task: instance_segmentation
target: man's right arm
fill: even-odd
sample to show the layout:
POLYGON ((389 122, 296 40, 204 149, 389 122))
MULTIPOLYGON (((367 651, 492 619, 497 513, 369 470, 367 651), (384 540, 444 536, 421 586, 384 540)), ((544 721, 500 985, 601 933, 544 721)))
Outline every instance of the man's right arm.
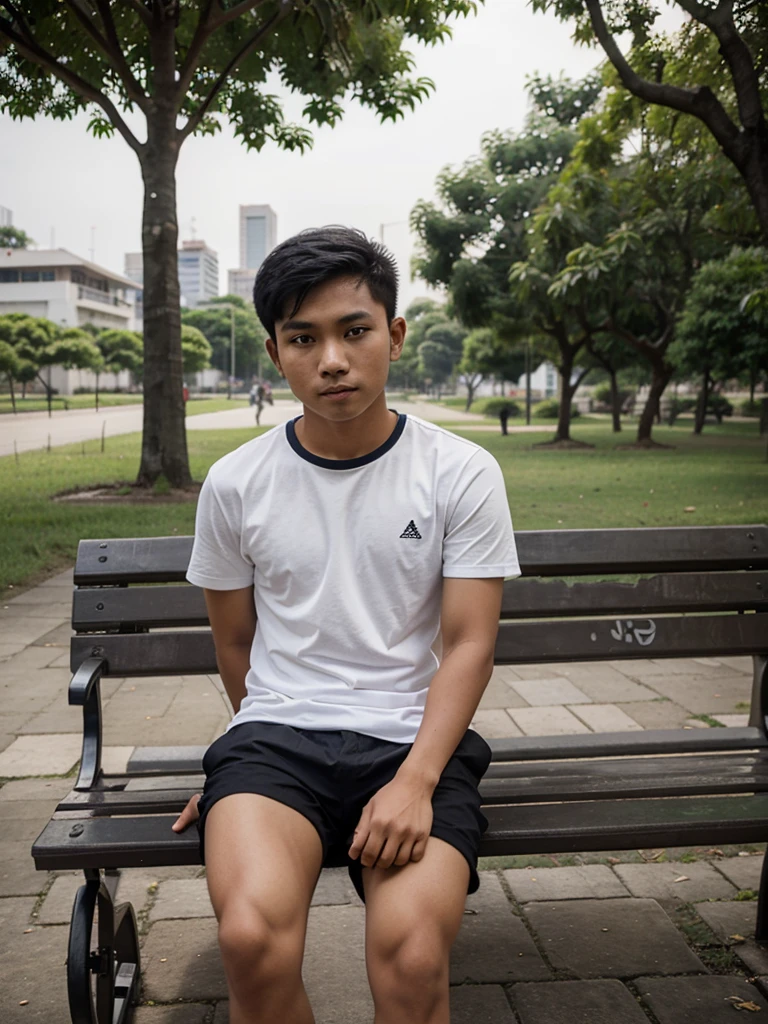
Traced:
POLYGON ((256 617, 252 587, 233 590, 213 590, 204 588, 205 600, 214 641, 218 668, 228 697, 236 714, 239 709, 246 692, 245 679, 250 667, 250 653, 256 626, 256 617))
MULTIPOLYGON (((250 652, 256 625, 256 618, 252 587, 223 591, 204 588, 204 594, 214 640, 218 669, 228 697, 236 714, 246 693, 245 679, 250 667, 250 652)), ((198 804, 200 797, 197 793, 190 800, 172 827, 175 832, 182 832, 198 818, 198 804)))

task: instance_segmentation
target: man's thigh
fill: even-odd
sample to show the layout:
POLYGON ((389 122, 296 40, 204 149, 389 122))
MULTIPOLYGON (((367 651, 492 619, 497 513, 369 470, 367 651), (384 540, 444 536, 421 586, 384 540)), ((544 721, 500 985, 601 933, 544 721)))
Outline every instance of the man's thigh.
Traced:
POLYGON ((205 856, 209 891, 216 916, 221 920, 223 914, 234 906, 241 912, 257 911, 273 928, 291 928, 305 920, 322 863, 322 844, 315 826, 296 810, 268 797, 249 793, 237 793, 221 798, 209 809, 205 826, 205 856))
POLYGON ((447 958, 462 921, 469 879, 469 866, 464 856, 454 847, 432 835, 427 842, 425 854, 421 861, 409 863, 401 867, 363 869, 363 882, 366 900, 366 944, 370 970, 372 957, 389 957, 406 941, 416 939, 438 944, 447 958))

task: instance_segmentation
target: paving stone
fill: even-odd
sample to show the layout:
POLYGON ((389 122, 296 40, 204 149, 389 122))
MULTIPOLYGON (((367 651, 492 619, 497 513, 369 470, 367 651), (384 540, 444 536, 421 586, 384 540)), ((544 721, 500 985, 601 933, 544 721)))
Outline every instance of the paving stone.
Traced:
POLYGON ((364 908, 354 906, 321 906, 310 909, 303 973, 306 990, 314 1012, 316 1024, 359 1024, 373 1019, 373 1003, 365 971, 364 908))
POLYGON ((62 618, 66 619, 61 624, 43 635, 33 642, 35 646, 54 647, 59 648, 68 652, 71 639, 74 634, 69 620, 70 614, 69 612, 62 618))
POLYGON ((515 723, 526 735, 569 735, 579 733, 590 733, 588 727, 564 707, 532 707, 512 710, 509 712, 515 723))
POLYGON ((18 654, 23 651, 26 645, 20 642, 18 643, 9 643, 6 637, 6 639, 0 642, 0 661, 5 661, 18 654))
POLYGON ((759 890, 763 858, 761 854, 747 857, 730 857, 714 862, 714 866, 731 882, 740 890, 759 890))
MULTIPOLYGON (((638 673, 667 676, 673 675, 706 677, 732 673, 732 669, 722 667, 726 659, 706 659, 706 664, 704 659, 685 658, 652 660, 626 662, 620 667, 628 675, 635 677, 638 673)), ((751 667, 748 674, 751 676, 751 667)))
POLYGON ((595 732, 641 731, 642 727, 621 709, 612 704, 594 704, 590 705, 576 705, 568 708, 595 732))
POLYGON ((152 1007, 139 1007, 135 1009, 133 1019, 134 1024, 202 1024, 211 1008, 209 1004, 196 1004, 188 1003, 181 1005, 160 1006, 152 1007))
MULTIPOLYGON (((55 628, 61 625, 61 618, 56 617, 15 616, 11 618, 0 618, 0 642, 4 642, 32 644, 55 628)), ((49 663, 58 652, 50 651, 49 663)))
POLYGON ((46 779, 26 778, 6 782, 0 789, 0 804, 6 801, 33 801, 58 802, 72 789, 72 779, 46 779))
POLYGON ((472 721, 472 727, 482 736, 487 739, 494 738, 504 738, 522 736, 521 731, 515 724, 506 710, 497 709, 477 710, 472 721))
POLYGON ((617 980, 598 980, 594 981, 569 981, 516 985, 512 991, 512 998, 521 1024, 648 1024, 648 1019, 631 993, 617 980))
POLYGON ((498 878, 494 872, 480 872, 480 890, 467 898, 467 909, 451 957, 451 983, 502 983, 547 980, 551 975, 521 919, 515 915, 498 878))
POLYGON ((725 727, 738 728, 743 728, 749 725, 749 714, 727 714, 719 713, 713 716, 725 727))
POLYGON ((53 702, 55 706, 49 705, 27 720, 26 724, 18 730, 18 734, 26 734, 75 733, 82 735, 83 725, 83 716, 82 707, 70 706, 65 702, 66 698, 63 694, 53 702))
POLYGON ((167 1003, 182 998, 191 1001, 227 998, 227 988, 218 948, 216 920, 207 918, 191 921, 159 921, 152 925, 142 950, 142 969, 144 981, 144 999, 167 1003))
POLYGON ((515 665, 514 670, 520 679, 530 680, 539 679, 552 679, 560 677, 565 677, 565 666, 561 663, 544 663, 535 665, 515 665))
POLYGON ((735 1017, 734 1006, 729 997, 738 996, 741 1001, 754 1003, 762 1010, 768 1010, 768 1003, 756 988, 740 977, 724 976, 711 976, 691 978, 639 978, 635 984, 643 1000, 655 1015, 660 1024, 733 1024, 735 1017))
POLYGON ((127 764, 135 748, 134 746, 104 746, 102 749, 102 768, 105 773, 110 774, 124 774, 127 770, 127 764))
POLYGON ((2 955, 2 1024, 50 1024, 68 1019, 65 963, 67 954, 68 927, 34 928, 30 933, 21 935, 20 939, 2 955), (29 1001, 23 1007, 18 1004, 24 1000, 29 1001))
POLYGON ((84 882, 83 874, 76 874, 64 874, 56 878, 39 911, 38 920, 39 924, 70 924, 75 894, 84 882))
POLYGON ((605 673, 594 677, 577 675, 572 676, 572 666, 568 666, 568 675, 578 687, 584 693, 593 701, 601 703, 621 703, 650 700, 657 696, 656 692, 647 686, 633 681, 609 666, 605 666, 605 673))
POLYGON ((362 905, 346 868, 334 868, 322 871, 313 895, 312 906, 343 905, 353 904, 362 905))
POLYGON ((581 978, 630 977, 648 974, 706 973, 705 967, 690 949, 664 912, 654 900, 637 899, 567 901, 529 904, 523 908, 545 954, 556 969, 566 970, 581 978))
POLYGON ((589 703, 590 699, 587 695, 567 679, 561 678, 541 678, 534 680, 522 680, 510 683, 510 687, 516 691, 528 704, 534 707, 572 704, 589 703))
POLYGON ((666 729, 681 728, 688 722, 691 712, 670 700, 648 700, 650 701, 622 703, 622 710, 645 729, 666 729))
POLYGON ((495 666, 492 672, 491 680, 497 679, 507 683, 521 678, 517 671, 510 666, 503 665, 505 666, 495 666))
POLYGON ((132 904, 137 915, 141 913, 155 897, 159 883, 165 880, 196 877, 200 870, 199 866, 172 866, 148 868, 125 869, 121 870, 116 892, 116 903, 127 902, 132 904))
POLYGON ((479 709, 483 711, 497 709, 504 709, 508 707, 527 707, 526 701, 505 681, 492 678, 487 687, 479 704, 479 709))
POLYGON ((71 595, 63 595, 59 589, 52 588, 45 584, 41 584, 3 603, 12 607, 20 607, 25 606, 59 604, 64 608, 65 614, 69 614, 71 610, 71 595))
POLYGON ((662 695, 668 697, 694 714, 708 714, 715 715, 719 712, 730 713, 734 711, 737 703, 750 700, 752 680, 747 677, 733 674, 722 676, 703 676, 698 673, 694 675, 679 675, 671 674, 653 679, 652 687, 662 695))
POLYGON ((556 900, 594 898, 625 897, 629 895, 628 891, 612 871, 606 865, 586 865, 582 866, 538 869, 508 869, 503 872, 516 900, 523 902, 542 900, 556 900))
POLYGON ((47 883, 47 873, 37 871, 30 853, 30 843, 26 841, 4 841, 0 842, 0 896, 17 896, 36 895, 44 889, 47 883))
POLYGON ((688 863, 679 862, 639 864, 617 864, 614 869, 633 896, 660 900, 690 902, 711 899, 728 899, 736 895, 735 888, 706 861, 688 863), (679 877, 688 880, 676 882, 679 877))
POLYGON ((755 930, 757 903, 752 901, 713 901, 700 903, 696 907, 696 911, 718 938, 723 942, 733 944, 732 935, 738 935, 749 938, 754 936, 755 930))
POLYGON ((12 734, 6 734, 0 733, 0 752, 6 749, 15 740, 16 736, 12 734))
MULTIPOLYGON (((24 604, 16 601, 0 605, 0 623, 7 621, 16 621, 22 618, 45 618, 65 623, 71 616, 71 601, 54 600, 43 600, 24 604)), ((43 595, 43 597, 50 597, 50 595, 43 595)))
POLYGON ((42 775, 64 775, 70 771, 80 756, 81 746, 81 737, 75 734, 47 734, 44 741, 38 736, 20 736, 4 751, 0 755, 0 776, 12 777, 42 775))
MULTIPOLYGON (((62 657, 62 653, 53 648, 31 646, 25 646, 22 651, 10 658, 3 668, 3 682, 28 679, 30 671, 35 671, 49 667, 53 661, 62 657)), ((68 667, 69 663, 67 655, 66 668, 51 670, 62 678, 71 677, 68 667)), ((16 643, 21 642, 14 636, 10 641, 8 637, 0 639, 0 643, 16 643)), ((68 683, 64 683, 65 688, 68 683)))
POLYGON ((216 1004, 216 1007, 214 1017, 213 1024, 229 1024, 229 1005, 228 1001, 223 1001, 216 1004))
POLYGON ((450 1014, 451 1024, 517 1024, 503 987, 496 985, 464 985, 452 987, 450 993, 450 1014))
POLYGON ((210 917, 215 916, 210 901, 206 879, 196 879, 163 881, 158 887, 156 900, 150 912, 150 920, 210 917))
POLYGON ((753 666, 751 657, 747 656, 720 656, 717 660, 725 667, 733 671, 742 672, 749 676, 752 676, 753 666))

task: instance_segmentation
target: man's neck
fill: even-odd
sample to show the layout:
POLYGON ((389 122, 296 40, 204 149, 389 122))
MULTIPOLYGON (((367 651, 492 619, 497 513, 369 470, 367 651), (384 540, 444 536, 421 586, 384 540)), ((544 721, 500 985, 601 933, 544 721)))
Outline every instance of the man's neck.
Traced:
POLYGON ((331 460, 347 460, 361 457, 371 453, 387 441, 397 422, 397 415, 387 408, 384 393, 379 399, 360 416, 345 422, 330 422, 304 407, 304 415, 296 424, 296 436, 301 445, 312 454, 331 460))

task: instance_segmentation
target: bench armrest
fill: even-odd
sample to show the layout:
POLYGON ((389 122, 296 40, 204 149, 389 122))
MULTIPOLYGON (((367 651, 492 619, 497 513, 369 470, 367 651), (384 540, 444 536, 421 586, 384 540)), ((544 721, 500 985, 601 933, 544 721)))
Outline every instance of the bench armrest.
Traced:
POLYGON ((83 706, 83 741, 79 774, 74 789, 80 791, 90 789, 101 773, 102 727, 102 718, 100 692, 100 682, 105 663, 102 658, 90 657, 83 662, 75 673, 70 683, 68 698, 69 705, 83 706))

